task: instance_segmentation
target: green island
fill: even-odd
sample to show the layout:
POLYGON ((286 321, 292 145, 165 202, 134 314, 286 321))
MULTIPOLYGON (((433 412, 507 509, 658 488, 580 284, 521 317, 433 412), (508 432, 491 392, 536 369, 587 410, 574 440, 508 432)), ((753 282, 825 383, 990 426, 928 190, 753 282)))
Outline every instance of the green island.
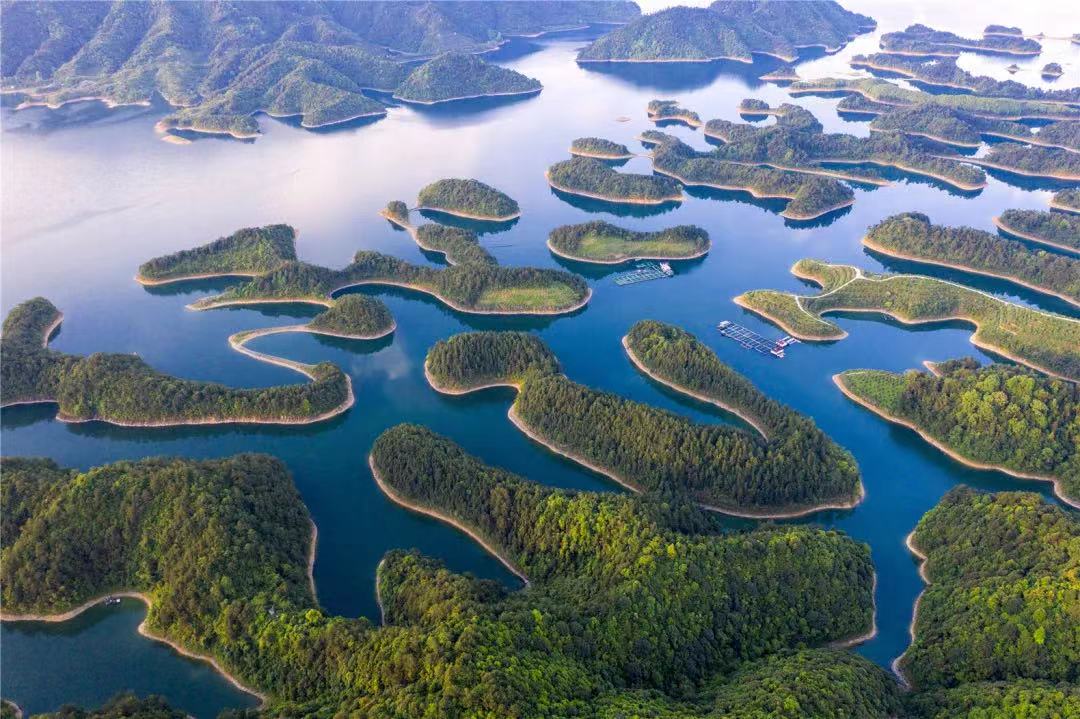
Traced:
POLYGON ((793 65, 785 64, 760 76, 758 79, 764 82, 787 83, 798 81, 800 78, 793 65))
POLYGON ((282 224, 253 228, 245 228, 195 249, 185 250, 153 259, 140 266, 135 280, 144 285, 156 285, 186 280, 234 276, 254 276, 274 270, 286 262, 296 260, 295 242, 296 232, 291 226, 282 224))
POLYGON ((263 699, 262 715, 344 714, 417 716, 433 705, 445 716, 504 715, 531 717, 596 714, 613 719, 630 705, 727 717, 743 700, 764 706, 778 694, 850 708, 856 717, 899 708, 896 686, 869 660, 824 645, 865 634, 873 626, 873 570, 867 547, 836 531, 791 525, 714 534, 700 511, 644 497, 554 489, 480 463, 451 442, 415 425, 398 425, 377 438, 369 459, 379 487, 396 502, 454 524, 528 577, 529 591, 510 591, 495 582, 454 573, 418 552, 391 551, 378 566, 377 584, 384 624, 327 615, 315 603, 308 572, 313 544, 310 518, 282 462, 258 454, 204 461, 157 459, 117 463, 81 472, 61 468, 48 460, 4 458, 4 499, 15 520, 4 524, 1 567, 5 620, 76 611, 109 593, 135 592, 149 604, 144 632, 205 658, 263 699), (416 681, 421 667, 433 673, 428 681, 416 681), (96 546, 94 561, 85 560, 86 545, 96 546), (53 551, 34 551, 46 541, 53 551))
POLYGON ((606 139, 594 137, 576 138, 572 143, 569 151, 571 155, 607 160, 619 160, 632 158, 634 154, 627 146, 606 139))
POLYGON ((520 216, 520 209, 517 202, 504 193, 475 179, 450 178, 438 180, 419 190, 416 209, 431 210, 469 219, 500 222, 514 219, 520 216))
POLYGON ((674 100, 657 100, 649 101, 647 108, 648 119, 656 123, 665 122, 678 122, 693 128, 698 128, 703 124, 697 113, 682 107, 674 100))
POLYGON ((617 172, 608 165, 598 160, 586 157, 573 157, 568 160, 557 162, 546 170, 545 176, 553 189, 570 194, 617 203, 655 205, 682 201, 683 194, 679 184, 668 178, 651 175, 617 172))
MULTIPOLYGON (((942 106, 986 119, 997 120, 1047 120, 1052 121, 1080 119, 1080 109, 1054 102, 1003 97, 987 97, 971 94, 936 94, 908 89, 879 78, 846 79, 842 78, 825 78, 795 82, 787 89, 793 96, 804 95, 860 95, 872 104, 858 108, 860 112, 877 111, 883 107, 889 108, 911 106, 942 106)), ((858 109, 848 104, 847 109, 853 110, 858 109)))
MULTIPOLYGON (((928 106, 915 105, 895 108, 887 107, 875 112, 869 128, 875 132, 891 132, 927 138, 936 142, 971 149, 980 148, 983 137, 1000 138, 1030 145, 1076 151, 1080 149, 1080 123, 1073 121, 1060 121, 1044 126, 1036 134, 1029 126, 1019 122, 986 119, 950 108, 934 105, 928 106)), ((1059 162, 1063 158, 1049 158, 1059 162)))
MULTIPOLYGON (((1080 254, 1080 217, 1070 213, 1032 210, 1008 209, 994 219, 994 223, 1000 231, 1019 238, 1051 247, 1063 251, 1080 254)), ((1078 199, 1080 199, 1080 191, 1075 191, 1078 199)), ((1059 196, 1055 195, 1055 203, 1059 196)))
POLYGON ((379 214, 394 225, 408 232, 421 249, 442 254, 450 265, 469 264, 495 265, 497 261, 479 243, 479 238, 476 232, 462 228, 433 223, 416 226, 409 221, 409 212, 405 203, 401 201, 391 201, 379 214))
POLYGON ((737 109, 740 115, 759 116, 763 117, 770 115, 775 115, 779 116, 783 112, 779 109, 773 111, 768 102, 754 98, 746 98, 740 101, 737 109))
POLYGON ((1041 71, 1041 75, 1045 78, 1055 78, 1060 77, 1065 73, 1060 63, 1052 62, 1044 65, 1041 71))
POLYGON ((411 72, 394 93, 393 98, 407 102, 427 105, 483 97, 529 95, 538 94, 542 88, 540 82, 515 71, 486 62, 477 55, 453 52, 440 55, 411 72))
POLYGON ((653 152, 653 168, 656 172, 676 179, 685 185, 727 190, 739 190, 748 192, 756 198, 781 198, 790 200, 780 215, 793 220, 810 220, 854 204, 854 194, 850 187, 834 178, 758 166, 754 163, 722 159, 715 152, 699 152, 674 137, 658 133, 648 138, 657 145, 653 152))
POLYGON ((877 252, 901 259, 947 267, 1006 280, 1035 291, 1054 296, 1080 308, 1080 259, 1029 248, 1028 244, 969 227, 947 227, 932 224, 929 217, 920 213, 904 213, 889 217, 868 229, 862 241, 865 246, 877 252))
POLYGON ((185 8, 171 3, 114 7, 112 3, 80 4, 5 3, 0 9, 0 27, 5 27, 0 80, 5 91, 18 92, 28 98, 20 107, 44 105, 51 108, 82 101, 100 101, 109 106, 148 105, 159 95, 175 109, 156 126, 163 133, 175 129, 252 138, 260 134, 256 113, 299 117, 302 127, 313 128, 386 115, 386 105, 366 92, 373 90, 391 92, 406 82, 416 62, 447 52, 472 53, 496 49, 514 35, 529 35, 595 23, 624 23, 641 16, 635 3, 571 0, 557 3, 525 1, 505 9, 492 2, 474 3, 447 2, 420 8, 414 3, 368 2, 346 11, 334 3, 310 3, 301 7, 259 3, 235 5, 213 1, 185 8))
MULTIPOLYGON (((963 486, 953 489, 922 518, 908 540, 909 549, 923 562, 920 572, 927 585, 916 604, 911 645, 895 666, 917 690, 947 690, 959 686, 973 690, 992 682, 1033 694, 1021 706, 1048 704, 1038 715, 1018 706, 1012 716, 1067 717, 1080 713, 1080 644, 1076 640, 1076 617, 1080 607, 1077 589, 1078 559, 1073 548, 1080 542, 1080 523, 1075 514, 1045 500, 1037 494, 1022 492, 980 493, 963 486)), ((963 716, 1009 716, 1005 713, 972 713, 963 716)))
POLYGON ((988 76, 977 76, 959 67, 956 58, 928 57, 913 56, 885 53, 877 53, 869 55, 854 55, 851 61, 851 67, 897 74, 921 84, 943 88, 966 90, 976 95, 987 97, 998 97, 1075 105, 1080 103, 1080 88, 1058 89, 1046 89, 1029 86, 1012 80, 1000 81, 988 76))
POLYGON ((595 40, 578 54, 578 63, 687 62, 706 62, 725 60, 752 63, 754 53, 772 56, 789 63, 797 60, 799 47, 822 47, 829 51, 836 51, 851 39, 876 27, 874 19, 844 9, 838 3, 829 1, 785 3, 755 1, 738 3, 718 1, 706 8, 673 7, 643 16, 595 40))
POLYGON ((989 24, 983 29, 983 37, 996 35, 1013 36, 1023 36, 1023 32, 1021 28, 1014 26, 1006 26, 998 24, 989 24))
POLYGON ((734 298, 737 304, 764 317, 800 339, 812 341, 840 340, 847 336, 846 332, 821 316, 831 312, 872 312, 885 314, 907 324, 963 320, 976 326, 971 342, 980 347, 1051 375, 1075 381, 1080 380, 1080 321, 1005 301, 983 292, 945 280, 911 274, 872 274, 854 266, 833 264, 804 258, 793 265, 792 274, 822 286, 822 292, 814 296, 802 296, 774 290, 753 290, 734 298))
POLYGON ((1073 213, 1080 213, 1080 189, 1068 189, 1057 192, 1051 199, 1050 204, 1052 209, 1073 213))
POLYGON ((777 124, 764 127, 715 119, 706 124, 705 134, 724 143, 712 150, 709 156, 728 161, 752 165, 762 165, 785 171, 824 176, 877 185, 888 183, 862 168, 866 166, 892 167, 903 172, 927 177, 964 191, 980 190, 986 183, 985 174, 980 170, 964 164, 963 159, 938 155, 940 148, 920 138, 888 133, 877 133, 865 138, 843 133, 824 133, 820 122, 803 108, 787 104, 774 109, 753 105, 757 114, 776 115, 777 124), (854 166, 855 170, 844 172, 824 166, 831 165, 854 166))
POLYGON ((834 381, 848 397, 886 419, 913 429, 930 443, 961 463, 984 469, 995 469, 1024 478, 1053 482, 1057 495, 1066 503, 1080 508, 1080 456, 1073 450, 1080 439, 1080 387, 1074 383, 1048 378, 1023 368, 998 363, 982 367, 973 359, 928 363, 929 373, 911 371, 901 374, 875 370, 849 370, 835 376, 834 381))
POLYGON ((936 30, 921 24, 914 24, 901 31, 886 33, 881 36, 880 45, 884 52, 909 55, 956 57, 965 52, 1020 56, 1025 57, 1038 56, 1042 51, 1042 46, 1034 40, 1019 35, 998 33, 986 35, 979 39, 966 38, 947 31, 936 30))
POLYGON ((188 307, 198 310, 229 306, 265 303, 308 303, 333 306, 336 293, 349 287, 372 284, 402 287, 429 294, 456 311, 477 314, 521 314, 552 315, 573 312, 587 304, 592 292, 580 276, 560 270, 523 267, 502 267, 492 263, 471 262, 440 269, 412 264, 392 256, 370 251, 358 251, 350 264, 338 270, 299 261, 289 262, 273 271, 231 288, 219 295, 200 299, 188 307))
MULTIPOLYGON (((154 427, 224 423, 305 424, 326 420, 347 410, 354 402, 350 377, 330 362, 310 365, 256 353, 241 346, 254 337, 242 332, 229 339, 232 347, 252 357, 294 369, 311 379, 311 383, 255 389, 235 389, 216 383, 182 379, 156 371, 134 354, 96 353, 86 357, 53 351, 47 347, 48 339, 63 318, 51 301, 38 297, 16 306, 5 319, 1 344, 5 360, 0 368, 4 386, 4 406, 37 403, 57 403, 59 420, 67 422, 101 421, 123 426, 154 427)), ((342 309, 330 317, 316 317, 316 327, 294 326, 260 332, 305 331, 338 334, 351 323, 393 322, 380 301, 370 305, 342 309)))
MULTIPOLYGON (((1033 146, 1011 143, 995 144, 983 157, 964 157, 961 161, 988 168, 1025 176, 1080 182, 1080 153, 1058 147, 1033 146)), ((1080 140, 1080 121, 1071 123, 1057 123, 1057 125, 1070 125, 1068 143, 1073 144, 1080 140)), ((1056 126, 1052 125, 1044 129, 1050 129, 1056 126)))
POLYGON ((624 340, 632 358, 644 371, 689 394, 705 393, 713 403, 736 407, 769 436, 726 425, 698 424, 672 413, 574 383, 557 370, 557 360, 539 338, 525 333, 479 332, 456 335, 431 347, 424 367, 432 387, 448 394, 462 394, 493 386, 514 386, 518 393, 509 413, 512 422, 533 440, 637 492, 677 492, 687 494, 708 509, 738 516, 761 517, 799 516, 826 508, 851 508, 863 497, 856 461, 808 420, 762 396, 750 383, 721 363, 710 350, 679 329, 656 323, 639 323, 624 340), (693 368, 676 369, 682 361, 694 362, 693 368))
POLYGON ((711 244, 707 231, 692 225, 680 225, 657 231, 634 231, 603 221, 592 221, 580 224, 560 226, 551 231, 547 243, 550 250, 559 256, 578 261, 603 264, 617 264, 632 260, 675 260, 701 257, 708 253, 711 244))

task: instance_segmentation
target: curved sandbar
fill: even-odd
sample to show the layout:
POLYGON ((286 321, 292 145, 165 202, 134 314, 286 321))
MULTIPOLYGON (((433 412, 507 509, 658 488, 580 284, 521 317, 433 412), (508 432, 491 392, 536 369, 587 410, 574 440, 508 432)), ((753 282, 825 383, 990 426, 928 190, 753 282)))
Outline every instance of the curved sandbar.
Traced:
POLYGON ((833 374, 832 379, 835 384, 847 398, 888 421, 908 428, 920 436, 923 440, 954 460, 968 467, 981 470, 1001 472, 1017 478, 1051 483, 1058 499, 1069 506, 1080 509, 1080 500, 1070 498, 1062 491, 1062 480, 1056 476, 1022 472, 1002 465, 986 463, 967 458, 927 433, 913 422, 897 416, 859 396, 847 387, 844 381, 844 374, 854 373, 849 371, 844 373, 833 374))
POLYGON ((1006 281, 1018 285, 1035 292, 1057 298, 1073 306, 1080 308, 1080 299, 1064 294, 1043 286, 1037 285, 1013 276, 938 259, 904 253, 884 246, 871 240, 868 236, 864 236, 861 243, 869 249, 892 258, 918 263, 936 266, 1006 281))
MULTIPOLYGON (((467 535, 472 539, 522 581, 526 588, 530 583, 528 577, 512 562, 477 533, 462 522, 431 508, 412 502, 403 497, 393 490, 384 480, 375 463, 373 454, 368 455, 368 464, 377 485, 382 492, 393 502, 411 511, 431 517, 451 526, 467 535)), ((380 610, 385 618, 380 597, 379 602, 380 610)))
POLYGON ((545 171, 545 178, 551 187, 561 192, 573 195, 615 203, 622 204, 661 205, 670 202, 682 202, 684 197, 681 192, 675 195, 649 199, 607 196, 600 194, 569 188, 559 184, 552 180, 549 172, 545 171))
POLYGON ((543 88, 539 87, 534 89, 506 92, 482 93, 457 96, 436 100, 429 101, 406 98, 393 94, 393 99, 409 104, 428 106, 436 105, 474 99, 502 97, 527 96, 539 94, 543 88))
POLYGON ((161 279, 154 279, 148 278, 140 274, 134 276, 135 281, 144 286, 158 286, 181 282, 209 279, 232 278, 253 278, 265 273, 247 272, 219 272, 217 273, 208 273, 187 275, 161 279))
MULTIPOLYGON (((66 612, 49 615, 35 614, 27 614, 13 615, 0 612, 0 622, 33 622, 56 623, 65 622, 100 604, 109 597, 121 597, 141 600, 149 609, 152 605, 152 600, 146 593, 130 590, 123 590, 108 593, 94 598, 66 612)), ((207 663, 233 686, 243 692, 256 697, 259 701, 261 706, 265 706, 268 700, 268 696, 243 683, 236 677, 226 671, 214 657, 197 653, 166 637, 152 633, 147 626, 147 617, 145 617, 138 627, 138 633, 151 640, 165 644, 181 655, 207 663)))
POLYGON ((461 218, 481 221, 502 222, 513 220, 521 217, 521 211, 501 216, 494 216, 469 213, 462 211, 436 207, 420 205, 412 209, 420 211, 432 211, 454 216, 461 218))

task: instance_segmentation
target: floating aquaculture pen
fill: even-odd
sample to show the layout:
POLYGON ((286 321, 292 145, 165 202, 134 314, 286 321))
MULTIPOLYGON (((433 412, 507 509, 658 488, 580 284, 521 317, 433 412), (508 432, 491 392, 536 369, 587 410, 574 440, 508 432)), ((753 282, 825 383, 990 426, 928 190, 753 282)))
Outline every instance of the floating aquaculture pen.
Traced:
POLYGON ((717 325, 717 329, 725 336, 734 340, 747 349, 751 349, 762 354, 769 354, 782 359, 785 355, 785 348, 799 341, 792 336, 785 336, 777 340, 770 340, 749 329, 730 321, 724 320, 717 325))
POLYGON ((643 262, 637 264, 634 269, 618 273, 614 277, 614 282, 620 286, 659 279, 674 277, 674 271, 668 262, 643 262))

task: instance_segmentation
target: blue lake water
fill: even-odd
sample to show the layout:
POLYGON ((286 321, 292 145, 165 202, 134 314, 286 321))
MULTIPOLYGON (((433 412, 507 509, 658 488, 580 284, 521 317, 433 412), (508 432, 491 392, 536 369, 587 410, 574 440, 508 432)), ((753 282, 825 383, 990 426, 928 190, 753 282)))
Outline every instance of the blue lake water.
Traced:
MULTIPOLYGON (((245 226, 285 222, 297 227, 299 256, 322 265, 343 266, 357 249, 380 250, 423 264, 432 261, 376 214, 390 199, 413 203, 418 189, 439 177, 474 177, 506 191, 522 205, 522 219, 481 239, 502 264, 564 267, 586 274, 595 293, 588 307, 571 317, 539 319, 478 318, 453 312, 423 296, 399 290, 367 290, 387 302, 399 326, 390 339, 356 342, 285 334, 257 340, 253 348, 299 360, 335 362, 352 375, 358 402, 346 415, 316 426, 143 429, 56 422, 52 406, 17 407, 2 412, 4 455, 42 455, 79 468, 155 454, 214 458, 246 450, 273 453, 287 462, 320 531, 315 575, 320 603, 331 613, 377 618, 373 580, 376 563, 392 547, 414 547, 445 560, 453 569, 514 582, 500 565, 456 530, 397 508, 378 491, 365 462, 371 443, 384 429, 404 421, 426 424, 487 461, 553 486, 618 492, 613 484, 531 443, 505 419, 513 394, 499 389, 460 399, 437 395, 425 382, 421 366, 428 348, 439 339, 472 329, 527 329, 538 333, 556 352, 571 379, 705 421, 730 421, 723 414, 665 390, 633 370, 619 340, 636 320, 652 317, 686 327, 770 395, 808 414, 859 459, 868 496, 854 511, 821 513, 809 519, 870 543, 877 572, 878 636, 856 650, 885 666, 906 647, 913 600, 922 587, 902 539, 949 488, 964 483, 987 489, 1030 489, 1051 496, 1046 486, 962 468, 905 430, 887 424, 843 398, 830 379, 835 372, 857 367, 903 370, 934 360, 970 355, 993 361, 970 344, 970 328, 953 323, 914 327, 867 315, 838 318, 850 337, 834 344, 796 344, 782 361, 750 353, 716 333, 715 323, 730 318, 773 338, 781 332, 731 303, 731 297, 753 288, 806 289, 787 270, 803 256, 853 263, 874 271, 911 267, 878 261, 859 244, 865 229, 891 213, 924 211, 937 223, 992 228, 991 218, 1008 207, 1045 209, 1052 187, 993 175, 981 193, 961 196, 921 180, 899 176, 889 188, 857 187, 855 206, 822 222, 794 226, 776 214, 782 205, 753 201, 744 193, 692 193, 681 206, 622 214, 607 205, 566 201, 548 188, 542 175, 576 137, 598 135, 638 148, 648 100, 671 96, 705 117, 736 119, 739 99, 756 96, 773 104, 792 100, 782 88, 756 81, 769 64, 587 70, 572 62, 584 34, 514 42, 492 57, 543 82, 545 90, 535 98, 424 110, 394 108, 387 119, 330 132, 311 132, 263 117, 264 136, 252 143, 204 138, 184 147, 161 142, 151 129, 162 111, 77 105, 60 112, 4 110, 0 162, 2 183, 2 310, 37 294, 50 298, 66 315, 53 347, 67 352, 136 352, 157 368, 179 376, 250 387, 299 381, 298 374, 244 357, 228 348, 225 337, 241 329, 291 323, 313 312, 293 306, 191 312, 184 305, 220 289, 221 283, 145 290, 131 279, 138 265, 149 257, 201 244, 245 226), (676 265, 676 278, 617 288, 608 272, 556 260, 544 245, 550 228, 597 217, 644 230, 691 222, 709 230, 714 247, 706 259, 676 265)), ((95 705, 122 689, 161 694, 198 718, 255 702, 198 661, 187 659, 135 632, 146 610, 135 601, 95 609, 66 624, 4 624, 0 629, 0 691, 31 712, 49 711, 68 701, 95 705)), ((999 8, 980 17, 925 17, 900 5, 846 4, 878 17, 884 32, 917 21, 974 34, 991 21, 1051 31, 1055 9, 1048 6, 1021 20, 999 8)), ((835 56, 812 59, 797 67, 803 78, 850 72, 848 57, 876 48, 877 33, 861 37, 835 56)), ((994 282, 918 268, 1053 311, 1069 312, 1067 306, 994 282)), ((835 99, 799 98, 831 130, 867 135, 867 125, 838 118, 835 99)), ((1037 66, 1054 59, 1067 65, 1061 86, 1077 84, 1080 48, 1048 39, 1037 66)), ((1010 59, 964 57, 962 66, 1001 77, 1010 59)), ((695 147, 707 147, 700 131, 670 129, 695 147)), ((1041 85, 1032 61, 1023 61, 1023 81, 1041 85)), ((635 157, 622 169, 648 173, 648 159, 635 157)))

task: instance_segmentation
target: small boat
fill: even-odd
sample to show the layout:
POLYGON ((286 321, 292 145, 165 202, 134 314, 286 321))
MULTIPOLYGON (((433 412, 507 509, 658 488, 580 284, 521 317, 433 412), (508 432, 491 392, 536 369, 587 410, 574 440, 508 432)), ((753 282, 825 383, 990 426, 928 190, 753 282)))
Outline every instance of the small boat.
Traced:
POLYGON ((112 606, 119 605, 121 601, 120 597, 113 596, 109 596, 104 599, 103 604, 106 606, 112 606))

